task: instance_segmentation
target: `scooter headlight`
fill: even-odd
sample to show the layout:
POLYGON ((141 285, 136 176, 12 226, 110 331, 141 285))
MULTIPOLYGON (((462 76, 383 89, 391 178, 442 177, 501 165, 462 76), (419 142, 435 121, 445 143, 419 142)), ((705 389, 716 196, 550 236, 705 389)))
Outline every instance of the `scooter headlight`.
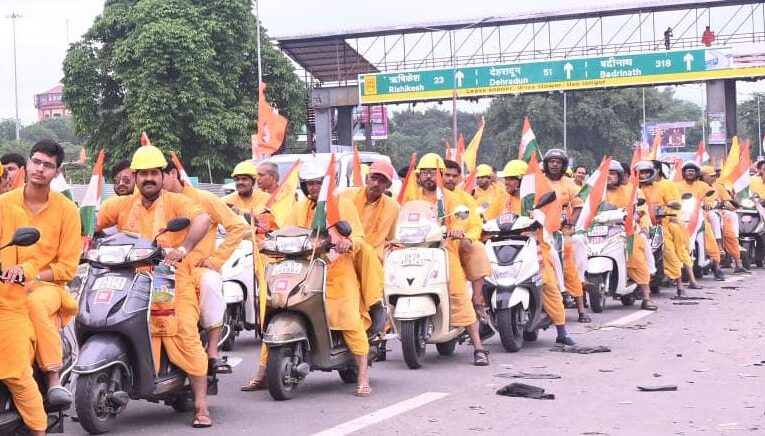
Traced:
POLYGON ((492 264, 492 271, 497 286, 506 287, 515 285, 519 276, 521 267, 521 262, 517 262, 513 264, 504 266, 496 264, 492 264))
POLYGON ((397 239, 401 242, 405 244, 417 244, 424 243, 428 235, 430 228, 429 226, 405 227, 398 227, 398 232, 397 239))
POLYGON ((741 207, 752 209, 756 208, 755 203, 752 199, 746 198, 747 199, 742 199, 739 203, 741 207))
POLYGON ((147 259, 153 254, 155 250, 150 248, 144 248, 140 249, 132 249, 129 253, 127 259, 130 262, 135 262, 147 259))
POLYGON ((296 254, 311 249, 310 242, 310 238, 307 236, 299 236, 295 237, 291 236, 289 237, 277 237, 275 241, 275 247, 277 252, 287 254, 296 254))
POLYGON ((117 265, 125 262, 133 246, 131 245, 100 245, 96 251, 95 257, 95 261, 107 265, 117 265))

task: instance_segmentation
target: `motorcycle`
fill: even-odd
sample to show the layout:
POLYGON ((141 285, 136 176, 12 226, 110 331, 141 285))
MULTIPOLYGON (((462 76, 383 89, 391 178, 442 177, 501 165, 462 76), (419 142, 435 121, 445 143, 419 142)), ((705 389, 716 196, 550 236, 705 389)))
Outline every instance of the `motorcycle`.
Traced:
MULTIPOLYGON (((457 342, 464 342, 466 335, 464 328, 450 326, 450 312, 448 254, 445 245, 445 233, 430 202, 419 200, 405 203, 400 210, 392 250, 387 254, 384 264, 385 277, 384 297, 393 326, 401 342, 404 359, 410 370, 422 367, 427 343, 435 343, 439 354, 446 356, 453 354, 457 342)), ((455 209, 454 216, 458 219, 466 219, 471 211, 466 207, 460 206, 455 209)))
POLYGON ((588 290, 589 302, 594 313, 601 313, 604 309, 608 296, 620 299, 623 305, 628 306, 635 304, 637 285, 629 277, 627 273, 627 254, 626 233, 624 225, 625 219, 625 210, 616 208, 608 204, 594 217, 594 225, 588 230, 586 243, 588 255, 588 261, 585 275, 587 280, 591 285, 588 290))
POLYGON ((258 311, 258 292, 253 263, 253 242, 244 239, 221 268, 221 275, 223 279, 223 295, 227 306, 224 321, 224 332, 221 347, 225 352, 233 350, 236 338, 243 331, 255 331, 257 335, 260 331, 258 311))
POLYGON ((760 199, 756 195, 751 198, 746 198, 739 201, 736 212, 739 219, 739 239, 741 254, 741 260, 744 267, 749 269, 754 262, 758 267, 762 267, 765 256, 765 210, 760 203, 760 199))
MULTIPOLYGON (((483 235, 487 239, 485 243, 488 258, 491 264, 492 274, 485 279, 483 290, 485 301, 490 302, 488 306, 491 323, 499 333, 503 347, 509 352, 517 352, 522 348, 524 341, 536 341, 539 330, 550 326, 549 319, 541 309, 542 301, 542 278, 538 253, 539 247, 534 233, 541 225, 539 221, 533 218, 513 214, 508 212, 483 224, 483 235)), ((555 200, 555 193, 553 192, 541 199, 536 208, 540 208, 555 200)))
MULTIPOLYGON (((355 383, 359 377, 354 357, 343 340, 341 332, 330 330, 325 298, 328 262, 322 255, 330 251, 334 246, 326 235, 317 236, 314 230, 294 226, 269 232, 259 246, 261 253, 277 259, 267 265, 265 270, 267 287, 263 342, 269 350, 266 368, 266 379, 270 395, 277 401, 292 399, 297 387, 311 371, 338 371, 341 378, 345 383, 355 383)), ((351 233, 351 224, 340 220, 334 227, 341 236, 348 237, 351 233)))
MULTIPOLYGON (((13 403, 13 399, 11 394, 4 384, 0 383, 0 434, 5 435, 9 435, 24 434, 28 431, 21 416, 16 409, 13 403)), ((33 228, 18 228, 14 233, 11 241, 0 249, 0 250, 11 247, 27 247, 33 245, 38 242, 40 238, 40 234, 38 230, 33 228)), ((63 412, 69 408, 69 406, 59 407, 53 407, 44 402, 45 411, 48 417, 48 424, 47 433, 64 433, 64 416, 63 412)), ((45 397, 47 390, 47 384, 45 376, 36 365, 34 365, 33 376, 39 388, 41 396, 45 397)), ((23 280, 16 283, 23 286, 23 280)))
MULTIPOLYGON (((76 318, 76 330, 80 353, 73 371, 76 375, 75 403, 80 425, 91 434, 101 434, 111 430, 117 417, 126 407, 130 399, 143 399, 153 402, 162 401, 176 410, 185 412, 193 410, 193 397, 185 373, 169 361, 163 348, 156 363, 153 351, 150 319, 153 314, 161 312, 154 304, 171 302, 174 297, 175 283, 173 270, 161 264, 165 251, 157 244, 157 238, 165 233, 182 231, 191 224, 188 218, 174 218, 152 241, 133 234, 119 233, 98 240, 86 255, 90 269, 80 300, 79 312, 76 318)), ((208 381, 208 394, 217 395, 217 379, 214 374, 208 381)))

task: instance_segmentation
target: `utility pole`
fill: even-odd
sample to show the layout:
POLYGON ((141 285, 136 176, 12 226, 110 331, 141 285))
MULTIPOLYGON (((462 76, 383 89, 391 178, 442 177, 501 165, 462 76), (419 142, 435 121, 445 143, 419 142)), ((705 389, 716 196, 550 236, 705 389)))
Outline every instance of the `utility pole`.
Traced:
POLYGON ((563 145, 564 151, 567 155, 567 96, 565 91, 562 92, 563 96, 563 145))
MULTIPOLYGON (((260 18, 258 4, 258 0, 254 0, 255 5, 256 25, 256 36, 257 58, 258 80, 258 92, 260 96, 260 92, 262 81, 262 63, 261 58, 260 23, 260 18)), ((259 149, 259 144, 260 126, 260 117, 258 117, 258 126, 255 138, 255 142, 253 145, 252 156, 252 160, 257 160, 261 158, 261 153, 259 149)))
POLYGON ((758 125, 758 133, 759 143, 758 160, 762 159, 763 153, 763 140, 760 113, 761 115, 760 106, 760 94, 757 94, 757 103, 758 125))
POLYGON ((13 52, 14 74, 15 103, 15 138, 17 142, 20 141, 20 123, 18 105, 18 91, 17 68, 17 61, 16 38, 16 19, 20 18, 22 17, 18 14, 14 12, 10 15, 5 17, 12 20, 13 44, 13 52))

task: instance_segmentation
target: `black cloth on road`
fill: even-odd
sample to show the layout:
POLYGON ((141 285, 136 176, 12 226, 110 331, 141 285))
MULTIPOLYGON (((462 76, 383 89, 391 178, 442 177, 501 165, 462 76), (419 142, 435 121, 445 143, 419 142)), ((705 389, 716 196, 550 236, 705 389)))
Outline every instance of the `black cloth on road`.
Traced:
POLYGON ((496 393, 500 395, 512 397, 518 397, 534 399, 541 399, 550 400, 555 398, 555 394, 546 394, 545 389, 538 387, 521 383, 511 383, 498 390, 496 393))

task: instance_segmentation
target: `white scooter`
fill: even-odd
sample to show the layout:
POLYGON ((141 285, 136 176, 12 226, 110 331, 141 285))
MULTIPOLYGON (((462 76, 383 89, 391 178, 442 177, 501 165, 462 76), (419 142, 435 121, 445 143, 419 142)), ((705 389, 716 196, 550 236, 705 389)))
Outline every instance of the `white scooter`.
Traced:
POLYGON ((620 299, 626 307, 635 304, 637 285, 629 277, 627 273, 627 255, 626 234, 624 225, 626 213, 624 209, 619 209, 607 204, 602 211, 595 217, 593 225, 588 232, 586 242, 588 257, 586 272, 586 280, 592 285, 588 287, 588 295, 593 312, 600 313, 604 310, 606 302, 608 296, 620 299))
POLYGON ((221 269, 221 275, 223 279, 223 294, 227 307, 224 322, 224 339, 220 347, 225 351, 231 351, 234 347, 236 337, 243 331, 255 331, 258 335, 260 331, 260 325, 258 307, 258 292, 253 263, 253 245, 251 240, 243 240, 235 250, 221 269))
MULTIPOLYGON (((541 274, 537 240, 534 232, 541 226, 539 221, 533 218, 513 214, 508 212, 483 224, 483 235, 488 238, 485 243, 487 256, 491 264, 492 274, 486 278, 483 290, 485 301, 489 302, 488 306, 491 322, 499 333, 503 347, 509 352, 517 352, 522 348, 524 341, 536 341, 539 330, 550 326, 549 318, 541 311, 543 278, 541 274)), ((537 209, 555 200, 554 192, 542 198, 537 209)))
MULTIPOLYGON (((385 275, 384 298, 391 316, 394 329, 401 340, 404 359, 409 368, 416 369, 422 367, 427 343, 435 343, 440 355, 451 355, 454 351, 457 341, 464 341, 465 329, 450 326, 450 312, 448 254, 444 245, 445 241, 444 232, 432 204, 426 201, 409 201, 401 207, 398 219, 393 250, 386 256, 384 264, 385 275)), ((470 212, 468 208, 459 206, 454 215, 459 219, 466 219, 470 212)))
POLYGON ((763 266, 763 258, 765 258, 765 210, 760 203, 761 199, 755 195, 750 198, 741 199, 738 203, 738 208, 736 212, 739 218, 739 239, 742 263, 745 268, 749 269, 753 263, 759 267, 763 266))
MULTIPOLYGON (((700 227, 698 232, 689 239, 692 241, 690 248, 690 254, 693 261, 693 270, 694 276, 698 279, 702 277, 710 271, 712 267, 712 260, 706 255, 705 240, 703 227, 700 227)), ((682 194, 682 206, 679 214, 687 228, 693 219, 693 215, 696 210, 698 200, 689 193, 682 194)), ((710 194, 714 195, 714 191, 710 191, 710 194)), ((702 206, 702 214, 703 212, 703 204, 702 206)))

